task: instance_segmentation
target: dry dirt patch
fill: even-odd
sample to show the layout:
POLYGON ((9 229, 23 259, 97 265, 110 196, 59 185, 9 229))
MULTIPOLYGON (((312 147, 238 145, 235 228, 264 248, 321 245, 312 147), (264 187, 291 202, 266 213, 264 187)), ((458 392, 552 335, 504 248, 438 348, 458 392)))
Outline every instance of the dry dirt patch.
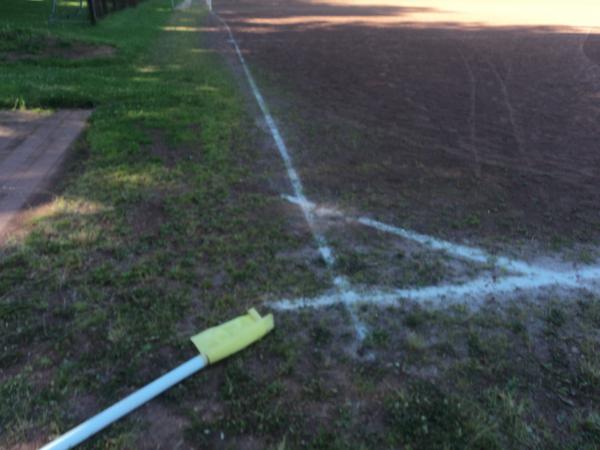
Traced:
POLYGON ((39 48, 9 51, 4 53, 4 59, 8 61, 38 60, 43 59, 56 59, 73 60, 71 61, 98 58, 106 58, 114 56, 117 50, 114 47, 106 45, 91 44, 80 42, 68 42, 55 38, 47 37, 39 48))
POLYGON ((588 36, 578 21, 565 15, 562 26, 555 25, 551 17, 528 24, 507 16, 506 23, 473 25, 481 18, 476 15, 463 20, 459 14, 452 24, 438 20, 444 16, 437 2, 421 2, 417 11, 394 2, 376 6, 359 1, 323 2, 298 0, 268 4, 259 1, 233 2, 221 0, 216 8, 233 30, 283 131, 310 199, 361 209, 386 221, 429 234, 479 242, 530 239, 546 243, 592 241, 599 236, 598 195, 597 94, 600 69, 594 65, 595 34, 588 36))

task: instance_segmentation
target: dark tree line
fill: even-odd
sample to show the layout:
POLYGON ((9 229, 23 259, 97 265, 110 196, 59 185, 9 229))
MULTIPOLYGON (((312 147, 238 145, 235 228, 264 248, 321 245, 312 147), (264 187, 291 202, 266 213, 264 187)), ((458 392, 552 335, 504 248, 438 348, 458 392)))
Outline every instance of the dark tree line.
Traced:
POLYGON ((100 19, 110 13, 129 7, 134 7, 138 5, 139 0, 87 0, 89 15, 91 23, 94 24, 100 19))

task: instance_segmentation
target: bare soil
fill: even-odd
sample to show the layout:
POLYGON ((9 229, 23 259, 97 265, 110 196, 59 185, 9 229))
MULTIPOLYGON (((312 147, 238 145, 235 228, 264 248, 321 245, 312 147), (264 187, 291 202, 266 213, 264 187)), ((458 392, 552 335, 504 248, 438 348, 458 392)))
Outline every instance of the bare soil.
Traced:
POLYGON ((34 60, 51 58, 53 59, 78 60, 98 58, 108 58, 114 56, 116 50, 113 46, 90 44, 81 42, 65 41, 55 38, 49 37, 44 40, 44 45, 40 48, 33 51, 12 51, 4 53, 4 55, 0 54, 1 57, 8 61, 34 60))
POLYGON ((301 0, 265 2, 258 0, 220 0, 215 8, 231 27, 282 125, 310 196, 315 200, 344 205, 423 232, 475 240, 493 238, 581 241, 595 241, 600 235, 600 146, 599 142, 600 36, 573 28, 542 26, 477 26, 452 23, 402 21, 402 15, 433 12, 434 8, 312 2, 301 0))

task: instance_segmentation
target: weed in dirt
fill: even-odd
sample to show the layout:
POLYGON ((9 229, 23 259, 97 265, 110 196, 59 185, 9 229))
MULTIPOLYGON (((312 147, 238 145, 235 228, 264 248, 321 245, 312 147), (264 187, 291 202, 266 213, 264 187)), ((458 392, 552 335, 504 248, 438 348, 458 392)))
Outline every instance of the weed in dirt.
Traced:
POLYGON ((585 339, 580 345, 581 360, 579 366, 579 388, 585 391, 598 393, 600 390, 600 360, 599 347, 597 343, 590 339, 585 339))
POLYGON ((209 423, 202 423, 198 416, 193 416, 191 426, 188 430, 188 436, 196 442, 209 442, 215 438, 204 430, 222 430, 227 434, 243 434, 251 431, 260 434, 268 434, 283 431, 293 431, 294 417, 292 412, 282 407, 277 400, 282 394, 283 385, 277 381, 269 382, 259 380, 252 375, 238 362, 228 366, 223 375, 223 381, 218 392, 222 399, 226 413, 217 420, 209 423))
POLYGON ((407 332, 405 343, 408 350, 413 353, 419 353, 425 350, 427 344, 422 336, 415 332, 407 332))
POLYGON ((575 427, 575 432, 580 433, 581 439, 580 448, 583 450, 591 450, 600 446, 600 415, 596 412, 591 412, 585 417, 579 420, 575 427))
POLYGON ((390 341, 390 336, 388 331, 384 329, 373 329, 368 335, 365 339, 364 343, 363 343, 365 347, 378 348, 385 348, 389 345, 390 341))
POLYGON ((343 273, 351 276, 356 274, 367 269, 368 267, 364 260, 363 256, 356 252, 348 252, 348 253, 337 258, 336 263, 336 269, 343 273))
POLYGON ((438 387, 431 383, 425 382, 411 383, 406 389, 402 389, 386 400, 385 406, 386 420, 390 423, 392 432, 388 437, 388 445, 399 445, 407 449, 427 448, 452 449, 477 448, 498 448, 497 444, 486 435, 485 425, 478 423, 477 418, 473 416, 468 406, 457 397, 443 393, 438 387))
POLYGON ((455 270, 446 262, 444 255, 433 252, 424 252, 416 251, 409 254, 383 248, 369 248, 368 252, 364 247, 361 251, 348 250, 348 245, 342 246, 338 243, 336 248, 338 256, 335 269, 353 282, 361 284, 378 285, 385 284, 400 288, 409 287, 419 287, 437 284, 454 275, 455 270))
POLYGON ((565 313, 562 309, 555 307, 551 306, 548 311, 546 319, 547 324, 549 329, 557 330, 561 328, 566 322, 567 318, 565 317, 565 313))
POLYGON ((311 336, 316 347, 322 346, 327 344, 331 342, 332 338, 332 331, 327 327, 321 324, 316 324, 311 331, 311 336))
POLYGON ((408 327, 413 329, 418 328, 426 324, 432 317, 432 313, 425 309, 416 307, 412 309, 404 315, 403 323, 408 327))

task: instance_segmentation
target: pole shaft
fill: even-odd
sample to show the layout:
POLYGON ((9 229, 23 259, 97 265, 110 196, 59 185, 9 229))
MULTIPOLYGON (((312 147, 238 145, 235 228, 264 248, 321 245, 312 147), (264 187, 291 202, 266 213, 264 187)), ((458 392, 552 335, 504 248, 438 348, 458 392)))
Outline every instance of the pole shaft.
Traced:
POLYGON ((82 442, 91 436, 150 400, 179 382, 202 369, 207 365, 205 358, 200 355, 193 358, 118 402, 112 406, 72 429, 44 447, 39 450, 58 450, 69 449, 82 442))

